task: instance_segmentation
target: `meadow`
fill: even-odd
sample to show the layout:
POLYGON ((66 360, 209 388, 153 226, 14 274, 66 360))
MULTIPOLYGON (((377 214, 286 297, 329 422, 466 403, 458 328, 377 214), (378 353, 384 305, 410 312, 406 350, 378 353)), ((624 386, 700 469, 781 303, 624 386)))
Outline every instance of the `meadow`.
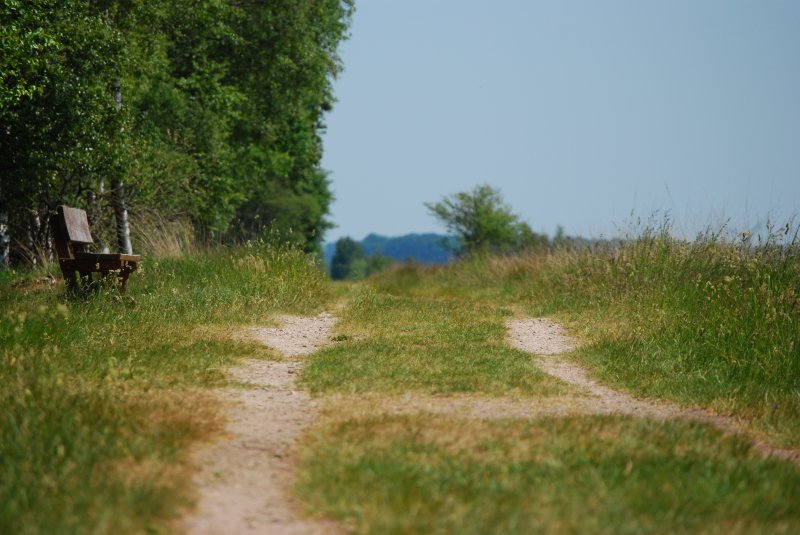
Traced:
POLYGON ((404 269, 375 282, 388 292, 457 298, 515 308, 519 314, 555 316, 586 343, 572 357, 589 367, 603 382, 639 395, 670 400, 680 404, 708 406, 721 413, 734 413, 751 420, 756 428, 786 446, 800 447, 800 245, 795 228, 785 225, 760 243, 746 235, 737 241, 723 240, 719 234, 706 233, 691 241, 673 238, 666 228, 645 231, 627 243, 602 245, 594 249, 563 249, 550 254, 509 257, 483 257, 442 269, 404 269))
POLYGON ((438 267, 396 265, 362 283, 330 283, 313 257, 292 249, 259 244, 215 249, 178 256, 148 256, 130 281, 127 296, 105 287, 87 299, 68 299, 62 286, 48 282, 44 271, 0 271, 0 533, 108 533, 173 532, 177 515, 193 501, 189 448, 218 434, 224 422, 210 389, 227 383, 225 368, 244 358, 275 358, 269 350, 237 334, 247 326, 271 324, 278 313, 309 314, 340 304, 334 344, 309 357, 299 382, 323 404, 320 418, 301 441, 297 493, 309 513, 333 517, 354 533, 795 533, 800 531, 800 468, 788 462, 763 456, 751 444, 756 437, 784 447, 800 449, 800 248, 789 227, 763 242, 707 234, 688 242, 663 231, 645 231, 632 240, 593 247, 567 247, 512 256, 481 256, 438 267), (547 316, 559 320, 581 344, 564 358, 584 366, 603 383, 639 396, 669 401, 684 407, 701 407, 742 420, 747 433, 735 437, 698 422, 649 420, 620 415, 550 415, 537 418, 479 418, 456 411, 395 410, 410 399, 442 404, 454 399, 490 403, 508 401, 535 406, 583 394, 539 370, 530 354, 508 347, 504 322, 522 316, 547 316))
POLYGON ((664 229, 644 232, 629 241, 519 255, 474 257, 445 267, 396 266, 355 287, 338 328, 344 342, 314 355, 303 377, 311 391, 331 399, 326 415, 308 436, 303 449, 303 477, 297 489, 313 509, 340 519, 357 533, 791 533, 800 532, 800 471, 796 465, 762 455, 752 446, 754 438, 789 448, 800 448, 800 302, 800 249, 788 226, 761 243, 745 238, 733 242, 710 233, 689 241, 674 238, 664 229), (637 396, 708 409, 741 422, 746 432, 732 437, 707 424, 678 420, 659 421, 620 415, 569 414, 562 416, 477 418, 464 409, 464 399, 489 405, 512 402, 544 407, 582 394, 538 371, 528 354, 507 348, 504 319, 517 316, 546 316, 558 319, 580 343, 566 358, 587 368, 598 381, 637 396), (437 412, 424 408, 433 404, 454 408, 437 412))

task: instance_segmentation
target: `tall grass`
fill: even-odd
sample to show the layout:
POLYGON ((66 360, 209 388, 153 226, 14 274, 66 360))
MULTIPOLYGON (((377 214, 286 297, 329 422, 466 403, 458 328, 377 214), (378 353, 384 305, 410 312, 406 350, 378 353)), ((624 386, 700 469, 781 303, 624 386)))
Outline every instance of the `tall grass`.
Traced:
POLYGON ((110 287, 85 300, 69 300, 62 286, 43 283, 39 274, 2 274, 0 283, 0 533, 122 533, 166 529, 169 520, 188 499, 184 458, 188 443, 216 428, 214 407, 198 387, 223 382, 222 368, 242 356, 264 356, 268 353, 257 344, 231 339, 226 333, 237 325, 268 321, 276 311, 309 312, 319 308, 329 298, 328 283, 313 258, 293 249, 254 244, 181 257, 143 260, 140 270, 131 276, 124 298, 110 287))
POLYGON ((132 226, 131 231, 135 249, 137 253, 160 258, 172 258, 181 256, 185 254, 196 254, 205 249, 198 241, 196 231, 190 221, 178 218, 168 219, 162 215, 155 212, 137 213, 135 218, 136 224, 132 226))
POLYGON ((707 405, 753 419, 755 426, 787 444, 800 445, 800 245, 795 228, 788 224, 759 242, 744 234, 738 240, 724 239, 721 232, 703 234, 691 242, 671 236, 668 227, 646 230, 634 239, 597 248, 563 249, 543 255, 475 258, 437 271, 410 266, 382 275, 374 283, 391 291, 459 296, 466 299, 490 300, 520 307, 528 314, 557 314, 572 322, 573 327, 588 343, 575 355, 592 366, 603 379, 640 394, 674 400, 682 403, 707 405))

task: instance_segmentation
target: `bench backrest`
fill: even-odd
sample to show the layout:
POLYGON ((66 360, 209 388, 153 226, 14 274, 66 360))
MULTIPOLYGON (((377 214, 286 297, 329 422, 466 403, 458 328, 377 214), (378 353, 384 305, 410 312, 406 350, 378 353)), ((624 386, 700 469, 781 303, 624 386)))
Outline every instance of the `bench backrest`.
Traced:
POLYGON ((91 234, 86 213, 84 210, 61 205, 57 207, 57 212, 50 220, 55 246, 60 258, 73 258, 73 252, 86 252, 87 246, 94 243, 91 234))

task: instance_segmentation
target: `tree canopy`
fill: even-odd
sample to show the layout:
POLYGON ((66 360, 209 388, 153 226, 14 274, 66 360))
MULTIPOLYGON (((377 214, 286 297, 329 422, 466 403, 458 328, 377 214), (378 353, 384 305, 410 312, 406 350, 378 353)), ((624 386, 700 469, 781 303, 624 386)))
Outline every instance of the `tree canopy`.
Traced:
POLYGON ((315 251, 330 224, 326 217, 332 197, 325 171, 321 169, 323 114, 333 106, 331 79, 342 69, 336 50, 346 36, 353 7, 352 0, 276 0, 268 2, 237 2, 233 0, 134 0, 126 3, 110 0, 0 0, 0 220, 6 220, 14 245, 46 241, 48 215, 61 203, 86 208, 94 220, 110 219, 110 189, 124 180, 128 204, 133 213, 155 212, 163 219, 185 218, 209 234, 242 240, 269 232, 315 251))
POLYGON ((502 253, 517 251, 532 247, 548 245, 549 241, 547 235, 534 233, 529 225, 520 219, 503 200, 500 191, 485 184, 475 187, 471 192, 461 192, 448 196, 436 203, 424 203, 430 212, 445 225, 447 229, 457 237, 460 243, 459 255, 491 252, 502 253))
POLYGON ((339 239, 336 243, 335 251, 330 265, 331 277, 335 280, 343 280, 356 278, 358 274, 354 268, 356 264, 363 263, 365 256, 364 250, 360 244, 351 238, 345 237, 339 239))

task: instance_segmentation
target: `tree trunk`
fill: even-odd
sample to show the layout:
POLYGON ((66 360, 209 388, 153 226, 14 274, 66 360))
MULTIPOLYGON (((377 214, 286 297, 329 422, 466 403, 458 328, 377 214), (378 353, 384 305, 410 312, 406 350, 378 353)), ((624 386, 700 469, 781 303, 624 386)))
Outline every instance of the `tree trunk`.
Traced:
POLYGON ((0 269, 8 268, 10 260, 10 239, 8 223, 8 214, 3 210, 0 214, 0 269))
POLYGON ((120 251, 124 254, 132 254, 132 248, 130 238, 130 229, 127 210, 125 201, 123 180, 119 180, 114 186, 113 193, 113 200, 116 223, 116 231, 118 244, 120 251))
MULTIPOLYGON (((124 254, 132 254, 132 248, 130 238, 130 229, 127 210, 125 202, 124 185, 121 176, 113 185, 113 200, 116 223, 116 231, 118 244, 120 251, 124 254)), ((113 86, 115 106, 118 111, 122 108, 122 99, 121 82, 118 77, 113 86)))
POLYGON ((39 258, 42 253, 40 245, 41 243, 41 220, 38 212, 34 211, 30 214, 26 248, 27 247, 28 260, 33 267, 39 265, 39 258))

